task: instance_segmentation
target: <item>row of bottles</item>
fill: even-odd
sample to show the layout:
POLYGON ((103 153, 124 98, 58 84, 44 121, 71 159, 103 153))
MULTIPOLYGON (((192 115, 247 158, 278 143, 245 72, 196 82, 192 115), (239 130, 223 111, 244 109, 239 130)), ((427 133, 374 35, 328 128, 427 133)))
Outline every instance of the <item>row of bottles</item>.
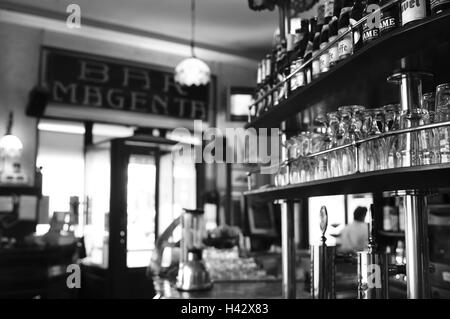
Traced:
POLYGON ((378 24, 376 19, 369 18, 359 26, 354 25, 367 14, 373 13, 374 9, 388 4, 391 0, 326 0, 325 4, 318 7, 317 17, 301 20, 301 27, 296 29, 294 34, 288 34, 286 39, 278 39, 276 46, 258 65, 255 99, 260 100, 252 114, 258 115, 286 99, 299 88, 308 84, 369 43, 399 27, 424 18, 431 13, 437 14, 450 8, 450 0, 401 0, 381 10, 378 24), (353 30, 331 46, 329 44, 351 29, 353 30), (302 70, 298 72, 287 81, 284 79, 303 66, 302 70), (318 51, 330 47, 318 57, 318 51), (312 57, 316 57, 312 62, 304 66, 312 57), (265 94, 274 88, 272 94, 265 94))
POLYGON ((405 215, 404 198, 400 196, 398 197, 389 197, 384 199, 383 210, 383 223, 382 227, 384 231, 397 232, 405 232, 405 215))
POLYGON ((398 240, 396 244, 397 245, 387 245, 385 249, 386 253, 390 255, 392 259, 390 262, 392 264, 398 264, 396 265, 406 264, 406 257, 405 244, 404 240, 398 240))

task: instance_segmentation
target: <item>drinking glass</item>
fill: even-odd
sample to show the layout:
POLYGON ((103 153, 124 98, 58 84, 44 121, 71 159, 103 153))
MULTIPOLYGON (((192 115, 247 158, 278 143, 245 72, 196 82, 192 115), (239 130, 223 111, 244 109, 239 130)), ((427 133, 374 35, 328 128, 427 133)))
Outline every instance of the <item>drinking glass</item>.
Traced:
POLYGON ((436 111, 435 92, 429 92, 431 93, 427 93, 423 94, 422 99, 422 108, 430 112, 433 111, 433 112, 436 111))
MULTIPOLYGON (((420 155, 423 165, 434 164, 440 163, 440 157, 439 128, 429 129, 420 131, 420 139, 421 143, 420 150, 421 154, 420 155)), ((425 93, 422 98, 422 105, 423 109, 427 110, 428 112, 424 119, 424 124, 431 124, 437 122, 437 118, 435 110, 435 93, 434 92, 430 93, 425 93)))
POLYGON ((362 128, 364 119, 364 111, 367 109, 363 106, 357 105, 353 105, 352 107, 351 105, 352 113, 350 128, 350 132, 353 140, 358 140, 363 138, 362 128))
MULTIPOLYGON (((438 120, 441 122, 445 122, 450 121, 450 83, 445 83, 437 86, 436 91, 436 109, 438 120)), ((439 147, 440 159, 442 163, 446 163, 450 162, 450 126, 439 127, 439 147)))
MULTIPOLYGON (((327 155, 319 155, 311 158, 310 162, 314 171, 314 180, 322 179, 327 177, 327 155)), ((317 133, 312 133, 312 152, 313 154, 321 151, 325 149, 326 145, 325 140, 325 134, 315 132, 317 133)))
MULTIPOLYGON (((400 151, 400 140, 398 136, 390 136, 386 138, 386 146, 387 150, 386 154, 387 158, 387 168, 394 168, 402 166, 401 159, 402 159, 400 151)), ((401 108, 400 104, 388 104, 383 107, 385 114, 385 123, 384 128, 386 132, 394 131, 400 129, 400 124, 401 108)))
MULTIPOLYGON (((352 116, 352 106, 343 106, 338 108, 340 118, 338 134, 338 138, 341 137, 338 141, 338 145, 347 145, 351 144, 353 140, 350 131, 350 127, 352 116)), ((347 147, 338 151, 338 156, 340 164, 341 170, 342 175, 346 175, 354 173, 355 164, 355 153, 353 147, 347 147)))
MULTIPOLYGON (((415 132, 407 133, 399 136, 399 148, 401 156, 401 166, 404 167, 419 165, 423 163, 421 148, 425 147, 422 142, 421 136, 423 136, 419 130, 415 132)), ((400 117, 400 128, 402 129, 421 126, 425 124, 428 113, 425 109, 421 108, 411 110, 403 111, 400 117)))
MULTIPOLYGON (((332 112, 327 114, 328 124, 327 134, 330 141, 328 146, 331 148, 338 146, 339 124, 340 121, 338 112, 332 112)), ((328 166, 328 177, 336 177, 341 175, 338 156, 338 152, 328 152, 328 158, 327 162, 328 166)))
POLYGON ((290 161, 291 159, 290 168, 290 182, 291 184, 295 184, 300 182, 300 172, 298 162, 298 157, 300 156, 301 146, 302 141, 300 135, 298 135, 291 138, 292 142, 291 141, 292 146, 290 155, 289 156, 290 161))
POLYGON ((288 185, 289 183, 289 169, 288 164, 289 163, 285 162, 281 164, 280 165, 278 171, 275 177, 275 185, 279 187, 288 185))

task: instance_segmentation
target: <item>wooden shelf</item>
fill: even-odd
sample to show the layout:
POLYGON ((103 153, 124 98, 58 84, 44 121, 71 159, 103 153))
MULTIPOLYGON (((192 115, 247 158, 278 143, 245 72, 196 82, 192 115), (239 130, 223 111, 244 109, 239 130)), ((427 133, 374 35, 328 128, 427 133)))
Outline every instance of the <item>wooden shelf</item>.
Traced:
MULTIPOLYGON (((386 79, 396 68, 400 68, 400 59, 415 52, 422 52, 427 49, 433 50, 441 43, 450 41, 450 11, 438 15, 434 15, 393 31, 374 41, 343 61, 326 73, 306 86, 295 91, 288 99, 273 107, 265 113, 246 124, 246 128, 279 127, 280 122, 290 119, 300 112, 325 100, 329 101, 333 106, 360 103, 369 106, 377 105, 383 102, 381 95, 390 96, 383 98, 388 99, 393 95, 386 91, 394 92, 398 89, 393 84, 391 89, 387 89, 386 79)), ((434 65, 435 70, 440 68, 434 65)))
POLYGON ((281 199, 292 200, 315 196, 364 193, 414 189, 425 190, 448 186, 450 178, 450 163, 445 164, 440 164, 391 169, 372 172, 354 174, 330 179, 326 179, 291 185, 280 187, 272 187, 244 192, 244 195, 253 199, 267 201, 281 199))
POLYGON ((379 231, 378 234, 387 237, 403 238, 405 237, 405 233, 400 231, 379 231))
POLYGON ((0 196, 22 195, 28 195, 41 196, 42 192, 40 188, 36 187, 28 186, 5 185, 0 185, 0 196))

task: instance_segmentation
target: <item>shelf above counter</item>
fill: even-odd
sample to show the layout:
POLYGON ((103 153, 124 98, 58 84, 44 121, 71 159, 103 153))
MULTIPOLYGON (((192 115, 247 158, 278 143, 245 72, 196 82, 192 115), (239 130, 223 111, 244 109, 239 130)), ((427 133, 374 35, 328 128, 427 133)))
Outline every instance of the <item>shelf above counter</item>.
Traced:
POLYGON ((379 231, 378 234, 387 237, 400 238, 404 238, 405 236, 405 232, 401 231, 379 231))
POLYGON ((318 103, 324 99, 335 105, 345 105, 351 103, 360 103, 370 105, 375 105, 381 101, 373 102, 375 96, 379 99, 381 92, 388 91, 384 88, 375 89, 370 83, 382 84, 386 86, 386 78, 393 73, 394 69, 402 67, 399 62, 401 58, 413 53, 433 48, 442 42, 448 42, 450 38, 450 11, 438 15, 434 15, 419 21, 414 22, 385 35, 369 44, 306 86, 297 90, 287 99, 246 124, 246 128, 278 127, 281 122, 294 116, 301 111, 318 103))
POLYGON ((24 195, 37 196, 39 197, 42 196, 42 191, 40 187, 29 186, 9 185, 0 185, 0 196, 24 195))
POLYGON ((421 190, 433 189, 448 186, 450 178, 450 163, 439 164, 390 169, 364 173, 359 173, 330 179, 326 179, 278 187, 270 187, 243 192, 245 196, 252 199, 264 201, 279 200, 294 200, 307 197, 333 195, 346 194, 356 194, 361 193, 416 189, 421 190))

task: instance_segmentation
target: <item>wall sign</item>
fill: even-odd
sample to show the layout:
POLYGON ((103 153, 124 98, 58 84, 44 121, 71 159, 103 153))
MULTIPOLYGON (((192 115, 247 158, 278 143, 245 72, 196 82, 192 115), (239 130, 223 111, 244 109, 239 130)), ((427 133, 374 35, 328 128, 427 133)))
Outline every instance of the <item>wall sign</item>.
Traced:
POLYGON ((209 86, 193 87, 182 87, 174 82, 174 76, 171 70, 103 57, 49 48, 44 48, 42 53, 41 76, 41 84, 46 86, 50 93, 49 103, 61 105, 69 105, 73 107, 123 111, 136 113, 140 113, 184 119, 198 119, 207 120, 208 116, 209 86))

